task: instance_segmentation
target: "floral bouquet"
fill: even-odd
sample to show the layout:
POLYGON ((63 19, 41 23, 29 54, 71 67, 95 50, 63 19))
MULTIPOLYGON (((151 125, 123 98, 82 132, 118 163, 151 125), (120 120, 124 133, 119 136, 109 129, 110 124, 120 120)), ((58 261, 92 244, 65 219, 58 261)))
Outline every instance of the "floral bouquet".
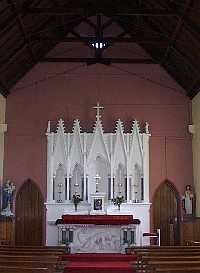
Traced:
POLYGON ((78 205, 82 200, 79 194, 74 194, 73 197, 73 202, 75 207, 75 211, 77 211, 77 207, 78 205))
POLYGON ((125 201, 123 196, 118 196, 113 199, 112 200, 113 204, 118 206, 118 210, 120 210, 120 208, 121 204, 125 201))

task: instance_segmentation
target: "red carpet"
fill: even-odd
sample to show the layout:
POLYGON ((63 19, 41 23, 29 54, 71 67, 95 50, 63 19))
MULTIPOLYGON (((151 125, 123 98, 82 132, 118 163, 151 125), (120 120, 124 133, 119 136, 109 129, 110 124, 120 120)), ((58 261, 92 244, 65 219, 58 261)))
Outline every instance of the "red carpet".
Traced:
POLYGON ((102 273, 100 272, 109 273, 113 272, 118 273, 132 273, 135 271, 130 263, 136 260, 136 258, 134 255, 116 254, 97 254, 95 253, 89 254, 84 253, 86 254, 74 254, 64 255, 62 258, 63 261, 68 261, 69 263, 65 266, 64 271, 64 273, 102 273))

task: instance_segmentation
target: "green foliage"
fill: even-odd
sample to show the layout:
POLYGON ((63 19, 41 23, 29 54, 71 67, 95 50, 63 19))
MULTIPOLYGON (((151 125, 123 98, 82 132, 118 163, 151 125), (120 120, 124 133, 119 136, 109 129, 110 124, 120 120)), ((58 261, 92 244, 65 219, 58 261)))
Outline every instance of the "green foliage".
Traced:
POLYGON ((74 205, 78 205, 82 200, 80 197, 80 195, 76 194, 74 194, 73 197, 73 201, 74 205))
POLYGON ((63 244, 67 245, 71 242, 67 239, 64 239, 60 241, 59 240, 59 244, 63 244))
POLYGON ((131 240, 127 240, 124 242, 128 244, 128 246, 132 245, 132 241, 131 240))
POLYGON ((113 204, 119 206, 125 201, 123 196, 117 196, 116 198, 112 199, 113 204))

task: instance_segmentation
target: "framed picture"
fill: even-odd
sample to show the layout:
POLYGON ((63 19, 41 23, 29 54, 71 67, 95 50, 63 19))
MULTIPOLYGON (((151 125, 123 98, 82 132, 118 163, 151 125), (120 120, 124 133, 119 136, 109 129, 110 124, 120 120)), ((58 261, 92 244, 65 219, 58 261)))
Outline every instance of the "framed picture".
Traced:
POLYGON ((102 209, 102 198, 97 198, 99 199, 94 199, 94 210, 99 211, 103 210, 102 209))

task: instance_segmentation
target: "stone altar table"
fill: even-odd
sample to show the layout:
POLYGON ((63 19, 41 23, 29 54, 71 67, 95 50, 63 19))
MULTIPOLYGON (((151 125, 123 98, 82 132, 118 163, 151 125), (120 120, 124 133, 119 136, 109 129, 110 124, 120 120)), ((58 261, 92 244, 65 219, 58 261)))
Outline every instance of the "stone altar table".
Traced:
POLYGON ((72 253, 118 253, 122 251, 128 240, 130 244, 136 245, 137 234, 135 234, 139 232, 139 225, 140 221, 138 219, 134 219, 131 215, 78 215, 63 215, 62 218, 57 220, 58 231, 59 245, 66 241, 70 242, 72 253))

